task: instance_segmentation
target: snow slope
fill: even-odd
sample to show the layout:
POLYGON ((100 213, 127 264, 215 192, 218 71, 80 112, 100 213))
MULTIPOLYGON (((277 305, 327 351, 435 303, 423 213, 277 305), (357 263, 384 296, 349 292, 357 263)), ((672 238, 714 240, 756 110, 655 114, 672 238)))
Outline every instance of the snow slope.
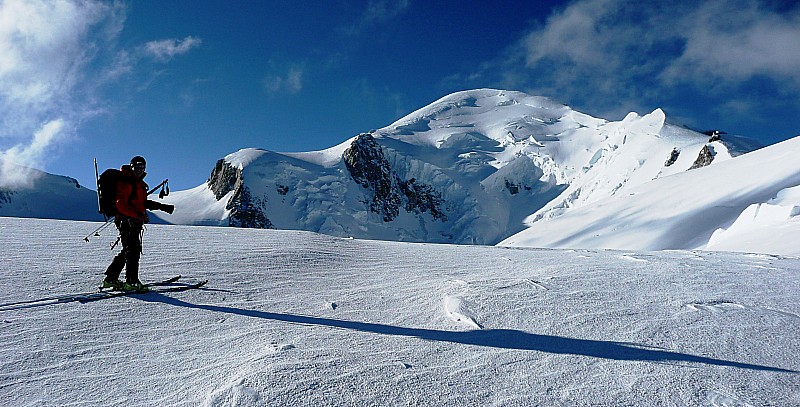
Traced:
POLYGON ((74 178, 50 174, 34 169, 6 163, 0 171, 8 171, 23 174, 27 182, 22 182, 12 186, 0 186, 0 216, 77 220, 100 220, 104 218, 99 214, 96 192, 81 186, 74 178))
POLYGON ((800 198, 800 185, 780 190, 774 197, 766 202, 751 204, 740 214, 729 228, 716 230, 711 237, 705 248, 712 250, 745 251, 780 254, 800 254, 800 198))
POLYGON ((309 232, 161 225, 147 227, 141 276, 155 280, 182 273, 184 281, 211 280, 206 289, 166 294, 155 293, 91 302, 29 302, 40 298, 93 290, 112 255, 106 244, 115 238, 111 232, 88 244, 80 239, 98 223, 0 218, 0 403, 15 406, 64 406, 196 405, 207 406, 320 405, 619 405, 800 406, 800 303, 800 258, 698 251, 641 252, 604 250, 553 250, 419 244, 337 238, 309 232))
POLYGON ((797 239, 800 235, 800 200, 795 187, 800 185, 800 160, 796 159, 800 147, 800 136, 717 164, 657 179, 572 212, 564 216, 534 222, 528 229, 499 243, 505 246, 532 246, 558 248, 623 248, 631 250, 649 250, 706 248, 719 250, 761 251, 778 254, 800 255, 800 246, 797 239), (764 214, 755 218, 760 203, 764 203, 764 214))

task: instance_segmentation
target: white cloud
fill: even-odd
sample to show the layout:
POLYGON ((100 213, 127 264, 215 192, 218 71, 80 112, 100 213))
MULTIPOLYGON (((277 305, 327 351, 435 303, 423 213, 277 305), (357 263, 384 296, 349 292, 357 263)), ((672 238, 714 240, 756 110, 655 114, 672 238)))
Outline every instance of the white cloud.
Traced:
POLYGON ((85 81, 85 71, 104 41, 115 35, 124 19, 124 13, 120 5, 88 0, 5 0, 0 3, 0 162, 0 166, 7 168, 10 160, 29 166, 40 166, 48 148, 74 133, 75 123, 94 112, 95 108, 83 100, 82 85, 85 81))
POLYGON ((21 136, 57 115, 63 114, 64 103, 81 78, 81 70, 94 53, 93 44, 86 42, 89 28, 102 20, 110 8, 99 2, 42 1, 30 0, 7 0, 0 3, 0 108, 2 124, 0 136, 21 136))
POLYGON ((79 124, 107 110, 108 103, 102 97, 103 91, 110 85, 118 85, 121 78, 135 74, 141 68, 142 57, 149 56, 163 63, 200 45, 201 40, 190 36, 182 40, 161 40, 128 49, 119 49, 117 40, 125 24, 127 9, 123 2, 96 0, 0 0, 0 168, 9 169, 13 163, 41 169, 67 140, 75 140, 79 124))
POLYGON ((266 89, 271 93, 276 93, 285 92, 291 94, 295 94, 301 91, 303 86, 303 70, 297 67, 294 67, 289 69, 285 75, 272 75, 265 78, 263 82, 266 89))
POLYGON ((166 62, 178 55, 182 55, 187 53, 192 49, 201 45, 202 40, 191 36, 188 36, 182 40, 172 39, 166 39, 148 42, 144 46, 145 53, 159 61, 166 62))
POLYGON ((705 2, 682 19, 679 31, 674 34, 686 41, 682 54, 664 71, 664 79, 672 82, 688 76, 691 80, 701 82, 706 78, 729 81, 744 81, 760 74, 781 81, 789 81, 800 88, 800 78, 797 74, 800 70, 800 8, 783 14, 767 9, 755 1, 723 2, 705 2))
POLYGON ((360 22, 364 25, 370 25, 377 22, 379 23, 391 20, 404 13, 406 9, 410 6, 410 0, 373 0, 368 3, 360 22))
POLYGON ((385 24, 397 18, 405 13, 411 5, 411 0, 370 0, 361 14, 351 25, 343 28, 343 32, 348 35, 357 35, 374 26, 385 24))
POLYGON ((57 119, 44 124, 33 136, 29 144, 19 144, 4 151, 0 151, 0 188, 6 188, 15 189, 29 187, 33 181, 30 169, 42 161, 49 148, 60 138, 64 136, 65 120, 57 119))
POLYGON ((702 2, 677 1, 665 2, 650 0, 633 5, 625 0, 578 0, 555 12, 541 25, 530 32, 508 53, 499 70, 505 86, 519 88, 595 108, 595 113, 606 114, 616 106, 634 109, 651 109, 667 95, 674 94, 676 87, 689 88, 699 92, 721 94, 739 89, 752 79, 769 79, 784 91, 800 97, 800 8, 796 6, 778 11, 762 0, 710 0, 702 2))

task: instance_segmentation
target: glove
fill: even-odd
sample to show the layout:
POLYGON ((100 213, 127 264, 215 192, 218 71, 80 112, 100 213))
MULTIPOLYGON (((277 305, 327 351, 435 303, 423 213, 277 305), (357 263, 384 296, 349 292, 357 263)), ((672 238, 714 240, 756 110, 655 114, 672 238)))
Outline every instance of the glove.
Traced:
POLYGON ((174 211, 174 205, 165 204, 161 204, 161 210, 169 214, 172 214, 174 211))

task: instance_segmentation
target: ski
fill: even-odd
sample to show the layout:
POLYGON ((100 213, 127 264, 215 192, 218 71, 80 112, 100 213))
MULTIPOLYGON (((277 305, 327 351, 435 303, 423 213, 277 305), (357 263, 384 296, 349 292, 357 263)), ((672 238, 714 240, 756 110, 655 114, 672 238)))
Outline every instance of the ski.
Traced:
POLYGON ((208 280, 204 280, 196 283, 174 286, 163 288, 155 288, 145 292, 133 291, 105 291, 74 299, 81 303, 86 303, 104 299, 127 296, 140 295, 145 295, 153 293, 159 294, 184 291, 192 289, 197 289, 202 287, 208 283, 208 280))
MULTIPOLYGON (((81 301, 81 299, 88 298, 99 295, 104 295, 116 293, 129 293, 124 291, 101 291, 96 291, 81 293, 70 294, 54 296, 22 301, 0 304, 0 311, 4 311, 25 308, 30 308, 54 304, 81 301)), ((144 285, 150 287, 155 287, 169 285, 178 281, 182 277, 179 275, 174 277, 160 281, 152 282, 144 285)))
MULTIPOLYGON (((149 287, 168 285, 176 282, 181 278, 181 274, 176 276, 162 281, 158 281, 144 284, 144 286, 149 287)), ((103 291, 103 286, 97 288, 102 292, 117 291, 119 290, 112 289, 105 291, 103 291)))

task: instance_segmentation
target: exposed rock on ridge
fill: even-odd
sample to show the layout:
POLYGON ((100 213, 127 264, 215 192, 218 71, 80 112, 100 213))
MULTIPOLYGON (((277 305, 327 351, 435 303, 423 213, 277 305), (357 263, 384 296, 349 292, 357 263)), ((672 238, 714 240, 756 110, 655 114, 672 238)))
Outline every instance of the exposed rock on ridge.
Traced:
POLYGON ((232 191, 233 193, 226 206, 230 213, 229 226, 248 228, 273 228, 272 222, 266 216, 266 206, 263 199, 253 197, 249 190, 244 184, 241 170, 232 166, 223 159, 219 159, 216 164, 208 181, 209 188, 214 194, 218 201, 232 191))
POLYGON ((400 213, 401 206, 405 200, 403 207, 409 213, 421 214, 427 212, 431 214, 435 220, 439 219, 446 223, 447 219, 442 208, 444 203, 441 193, 435 190, 432 186, 419 182, 414 178, 406 180, 397 175, 386 158, 380 145, 371 134, 363 133, 356 137, 349 148, 343 152, 343 160, 347 169, 354 181, 373 193, 368 205, 371 211, 382 216, 384 222, 392 222, 400 213))
POLYGON ((713 146, 708 144, 703 147, 698 156, 696 160, 689 169, 695 169, 704 167, 709 165, 714 160, 715 152, 713 146))

